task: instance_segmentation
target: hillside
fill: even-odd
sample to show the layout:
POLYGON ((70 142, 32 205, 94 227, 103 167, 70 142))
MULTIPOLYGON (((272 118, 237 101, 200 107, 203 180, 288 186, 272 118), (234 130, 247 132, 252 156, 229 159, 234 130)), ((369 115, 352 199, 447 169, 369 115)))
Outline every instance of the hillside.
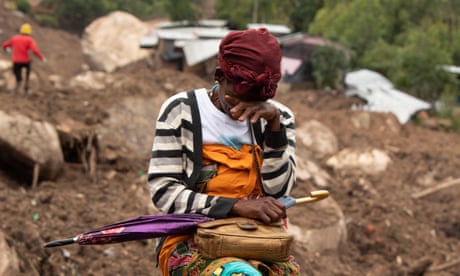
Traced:
MULTIPOLYGON (((35 188, 18 176, 22 173, 0 169, 0 228, 9 246, 17 252, 20 270, 23 275, 159 275, 154 260, 154 239, 101 246, 82 246, 74 245, 50 249, 43 248, 43 244, 52 240, 71 237, 79 233, 120 220, 154 212, 147 189, 145 172, 148 164, 154 120, 161 102, 172 93, 196 87, 211 87, 211 82, 192 75, 166 70, 152 70, 144 60, 113 72, 113 83, 103 90, 67 89, 55 89, 49 82, 49 75, 60 74, 66 81, 81 71, 84 60, 78 37, 61 31, 33 25, 34 36, 49 62, 45 64, 35 61, 32 70, 38 75, 30 96, 12 95, 10 91, 0 88, 0 111, 16 112, 57 125, 73 120, 100 134, 100 149, 96 175, 91 177, 79 162, 66 162, 63 172, 56 181, 42 181, 35 188), (148 118, 149 125, 133 117, 133 109, 148 118)), ((339 148, 377 148, 385 151, 393 159, 390 167, 383 173, 371 176, 361 173, 348 174, 325 167, 332 179, 327 188, 346 218, 347 242, 336 252, 318 254, 294 244, 293 252, 302 267, 303 275, 457 275, 460 268, 460 200, 460 185, 452 186, 419 198, 412 197, 418 192, 442 183, 460 178, 460 134, 420 127, 411 122, 401 127, 391 114, 370 113, 367 128, 356 128, 351 119, 361 112, 349 110, 354 100, 337 93, 309 90, 296 90, 276 95, 276 99, 293 109, 298 124, 314 119, 329 127, 338 138, 339 148)), ((24 19, 9 12, 0 11, 0 36, 2 41, 14 33, 24 19)), ((329 218, 315 216, 314 209, 290 208, 289 217, 298 225, 306 225, 312 221, 320 222, 329 218)), ((299 181, 292 194, 299 195, 318 187, 311 181, 299 181)), ((299 146, 298 159, 310 159, 303 147, 299 146)))

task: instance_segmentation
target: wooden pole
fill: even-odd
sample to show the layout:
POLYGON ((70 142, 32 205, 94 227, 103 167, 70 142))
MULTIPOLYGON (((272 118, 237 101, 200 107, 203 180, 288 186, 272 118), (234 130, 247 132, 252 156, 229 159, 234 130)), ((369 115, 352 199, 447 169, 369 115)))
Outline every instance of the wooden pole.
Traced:
POLYGON ((40 165, 37 163, 34 164, 33 172, 33 176, 32 187, 35 188, 37 187, 38 183, 40 169, 40 165))
POLYGON ((451 180, 429 188, 421 191, 412 195, 412 198, 417 199, 424 197, 431 194, 450 187, 456 185, 460 184, 460 178, 456 178, 458 179, 451 180))

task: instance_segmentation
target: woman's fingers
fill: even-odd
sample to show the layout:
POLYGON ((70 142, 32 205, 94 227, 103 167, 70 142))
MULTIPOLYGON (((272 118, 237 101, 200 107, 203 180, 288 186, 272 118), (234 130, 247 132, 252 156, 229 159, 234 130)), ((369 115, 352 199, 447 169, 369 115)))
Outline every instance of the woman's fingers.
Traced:
POLYGON ((263 198, 263 201, 259 210, 260 212, 260 219, 261 219, 266 223, 277 221, 285 216, 285 207, 275 199, 271 197, 265 197, 267 198, 263 198))
POLYGON ((279 114, 279 113, 275 106, 271 105, 270 103, 264 102, 243 102, 241 101, 233 107, 230 111, 232 118, 237 120, 244 121, 249 118, 253 124, 260 118, 263 118, 268 121, 272 120, 276 116, 279 114))
POLYGON ((265 223, 270 223, 278 220, 286 216, 286 210, 283 204, 271 197, 262 197, 264 198, 249 200, 241 200, 237 202, 232 210, 234 214, 245 217, 257 219, 261 220, 265 223))

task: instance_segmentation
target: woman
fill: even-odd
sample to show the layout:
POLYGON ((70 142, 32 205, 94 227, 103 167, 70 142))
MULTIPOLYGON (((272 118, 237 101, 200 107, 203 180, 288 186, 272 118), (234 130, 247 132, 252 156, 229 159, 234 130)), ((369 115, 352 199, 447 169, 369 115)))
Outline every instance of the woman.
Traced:
MULTIPOLYGON (((264 29, 231 32, 221 42, 218 55, 219 66, 215 73, 216 84, 210 90, 202 89, 179 93, 166 101, 161 108, 156 124, 156 128, 148 174, 148 183, 154 205, 164 213, 199 213, 215 218, 238 216, 257 219, 267 223, 278 221, 286 216, 286 209, 276 198, 289 193, 295 182, 295 139, 294 116, 288 108, 270 99, 275 96, 277 84, 281 77, 280 68, 281 52, 278 40, 264 29), (253 148, 256 153, 258 163, 254 162, 253 148), (258 168, 263 182, 258 182, 258 168)), ((217 271, 208 271, 212 267, 234 269, 244 275, 259 275, 248 262, 236 259, 207 260, 201 257, 194 243, 192 235, 167 236, 160 244, 158 258, 163 275, 193 275, 205 271, 210 275, 219 275, 217 271)), ((298 267, 292 259, 285 263, 258 263, 258 267, 264 267, 283 275, 298 275, 298 267)))

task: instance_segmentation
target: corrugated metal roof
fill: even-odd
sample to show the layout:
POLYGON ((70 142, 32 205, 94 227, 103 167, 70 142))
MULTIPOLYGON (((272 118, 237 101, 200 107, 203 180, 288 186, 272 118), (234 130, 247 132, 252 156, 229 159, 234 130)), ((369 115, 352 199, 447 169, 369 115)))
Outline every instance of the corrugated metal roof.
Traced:
POLYGON ((149 35, 142 37, 140 40, 140 47, 143 48, 152 48, 157 46, 158 44, 158 37, 155 35, 149 35))
POLYGON ((247 25, 248 30, 249 29, 253 29, 266 28, 270 33, 277 34, 287 34, 291 33, 291 29, 284 25, 269 24, 259 23, 251 23, 247 25))
POLYGON ((414 113, 420 110, 429 109, 431 104, 396 89, 390 81, 378 73, 367 69, 364 69, 348 73, 345 78, 345 82, 348 88, 345 94, 348 96, 357 96, 366 100, 367 104, 363 108, 365 110, 377 112, 391 112, 396 116, 401 124, 406 123, 414 113))
POLYGON ((205 20, 200 20, 199 23, 200 26, 206 26, 221 27, 225 27, 227 24, 228 23, 227 20, 213 19, 203 19, 205 20))
POLYGON ((187 20, 179 21, 170 21, 159 23, 156 28, 164 29, 168 28, 187 27, 225 27, 227 24, 227 20, 215 19, 204 19, 196 22, 192 22, 187 20))
POLYGON ((158 38, 163 39, 175 40, 182 39, 188 39, 211 38, 223 38, 229 31, 228 29, 220 28, 193 27, 182 27, 184 28, 160 29, 157 32, 158 38))
POLYGON ((202 38, 203 39, 220 39, 227 35, 229 31, 226 27, 227 21, 218 19, 207 19, 205 20, 200 20, 197 22, 191 22, 186 20, 182 21, 170 21, 157 24, 156 28, 151 30, 148 34, 141 38, 140 43, 140 48, 152 48, 158 46, 159 39, 172 40, 194 40, 202 38))
POLYGON ((187 64, 187 65, 192 66, 211 58, 217 55, 219 46, 221 39, 209 39, 207 40, 201 40, 185 41, 183 48, 187 64))

